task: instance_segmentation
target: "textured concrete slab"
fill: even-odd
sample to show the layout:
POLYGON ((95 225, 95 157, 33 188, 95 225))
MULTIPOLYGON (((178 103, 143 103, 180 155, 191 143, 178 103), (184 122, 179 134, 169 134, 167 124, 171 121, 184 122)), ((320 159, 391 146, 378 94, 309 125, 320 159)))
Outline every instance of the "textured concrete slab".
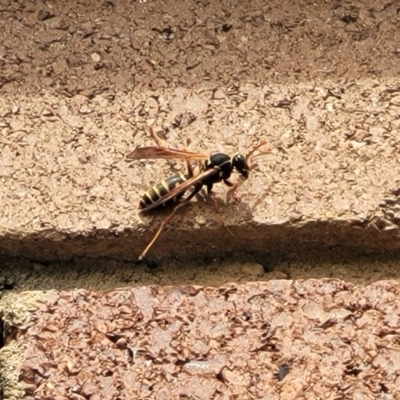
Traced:
POLYGON ((0 304, 6 326, 6 346, 0 350, 0 364, 5 372, 3 390, 6 399, 84 399, 130 399, 134 398, 263 399, 354 398, 373 399, 380 397, 395 399, 399 397, 398 361, 400 352, 398 341, 400 311, 399 282, 383 281, 364 287, 337 280, 278 281, 242 285, 231 284, 216 288, 196 286, 176 287, 145 287, 100 293, 78 290, 68 292, 24 293, 4 298, 0 304))
POLYGON ((398 12, 394 4, 368 3, 356 6, 318 4, 262 1, 226 6, 212 2, 202 5, 190 3, 177 8, 175 1, 158 4, 143 2, 112 4, 99 8, 97 3, 80 5, 72 9, 69 2, 58 2, 57 10, 40 4, 10 5, 2 14, 0 38, 3 44, 0 110, 0 255, 52 260, 83 256, 100 256, 135 259, 163 217, 140 216, 136 207, 145 188, 175 171, 184 171, 182 163, 148 162, 127 163, 125 157, 135 146, 149 144, 149 125, 168 145, 182 147, 186 137, 192 138, 192 148, 205 151, 246 152, 258 139, 265 139, 271 148, 268 156, 259 159, 259 166, 239 189, 241 203, 220 207, 221 215, 233 233, 231 237, 209 205, 200 204, 180 213, 152 250, 153 257, 240 251, 265 251, 318 243, 322 246, 348 245, 358 249, 396 249, 400 246, 398 221, 400 96, 398 12))
MULTIPOLYGON (((252 87, 244 85, 241 91, 251 90, 257 100, 253 104, 259 111, 246 111, 246 102, 234 108, 229 100, 213 100, 213 87, 201 91, 179 88, 172 93, 160 91, 157 102, 148 92, 140 96, 118 94, 110 104, 78 95, 69 100, 48 94, 36 98, 18 97, 2 101, 3 110, 11 110, 3 119, 1 174, 1 250, 3 255, 24 255, 45 259, 64 258, 70 254, 134 258, 163 217, 138 215, 137 207, 144 188, 178 170, 184 171, 184 164, 178 161, 173 168, 161 160, 127 163, 125 156, 137 145, 151 144, 147 127, 152 124, 160 136, 166 136, 168 145, 182 147, 186 134, 193 140, 192 148, 205 151, 246 152, 260 137, 268 142, 271 153, 258 159, 258 167, 239 189, 240 203, 220 207, 221 216, 236 237, 230 236, 209 204, 194 205, 191 209, 180 212, 154 249, 154 253, 165 254, 186 251, 200 251, 217 243, 221 252, 236 249, 261 250, 294 243, 319 242, 330 245, 345 244, 377 248, 397 248, 400 244, 397 212, 400 169, 397 148, 399 130, 392 126, 392 115, 400 111, 388 89, 394 85, 394 81, 377 84, 374 80, 349 85, 338 98, 329 96, 328 82, 287 86, 252 87), (192 112, 195 119, 188 127, 174 129, 172 122, 176 116, 192 112), (157 104, 156 111, 141 117, 141 107, 130 109, 133 104, 150 101, 157 104), (284 99, 289 97, 294 99, 290 109, 273 107, 273 99, 284 99), (49 109, 62 109, 51 116, 43 116, 43 101, 49 109), (159 117, 158 106, 161 101, 165 103, 164 112, 159 117), (78 112, 83 105, 92 111, 83 115, 78 112), (79 120, 78 128, 65 121, 79 120), (18 111, 11 113, 14 102, 18 102, 18 111), (181 104, 177 110, 174 105, 179 97, 181 104), (305 126, 304 121, 311 118, 314 122, 305 126), (196 109, 190 106, 193 102, 202 106, 196 109), (126 122, 127 114, 134 122, 126 122)), ((224 199, 224 192, 220 189, 219 196, 224 199)))
MULTIPOLYGON (((61 0, 56 3, 0 1, 0 312, 5 342, 0 351, 0 398, 29 399, 194 398, 204 399, 249 398, 290 399, 399 398, 398 362, 399 286, 397 281, 369 282, 398 277, 398 252, 370 257, 369 251, 399 250, 399 204, 400 52, 399 11, 397 3, 366 0, 362 4, 278 1, 224 2, 202 1, 83 1, 76 3, 61 0), (219 204, 219 217, 208 202, 194 202, 179 213, 149 254, 151 258, 176 256, 165 271, 134 265, 137 256, 165 216, 138 214, 137 205, 148 186, 175 172, 185 170, 182 162, 155 161, 128 163, 125 156, 137 146, 153 144, 149 135, 150 125, 167 146, 182 147, 189 136, 193 150, 247 153, 257 140, 266 140, 271 151, 238 189, 239 203, 219 204), (271 279, 328 276, 344 279, 262 281, 271 279), (3 293, 14 288, 59 288, 61 290, 3 293), (329 247, 326 263, 319 249, 329 247), (114 290, 122 282, 130 288, 114 290), (221 217, 233 235, 221 224, 221 217), (233 280, 244 284, 223 284, 233 280)), ((218 187, 217 197, 224 200, 224 188, 218 187)))
MULTIPOLYGON (((231 239, 209 206, 198 205, 180 214, 152 251, 156 255, 211 251, 217 242, 218 251, 270 249, 312 243, 326 245, 349 244, 380 249, 398 248, 398 194, 400 170, 398 156, 400 116, 398 45, 395 34, 398 15, 394 6, 371 3, 368 9, 337 7, 305 3, 294 8, 288 2, 239 4, 229 8, 212 3, 200 6, 142 3, 112 5, 98 10, 97 4, 71 7, 69 2, 58 2, 57 9, 31 4, 9 6, 2 20, 3 66, 2 89, 7 95, 0 98, 0 184, 0 254, 48 260, 78 255, 135 258, 160 219, 138 215, 137 205, 144 188, 173 172, 164 162, 139 162, 129 166, 124 158, 135 146, 149 144, 148 129, 150 125, 171 146, 182 146, 186 137, 191 137, 193 149, 245 153, 260 137, 269 143, 271 154, 259 160, 259 167, 240 189, 241 203, 222 208, 220 213, 236 237, 231 239)), ((183 170, 179 162, 172 170, 183 170)))

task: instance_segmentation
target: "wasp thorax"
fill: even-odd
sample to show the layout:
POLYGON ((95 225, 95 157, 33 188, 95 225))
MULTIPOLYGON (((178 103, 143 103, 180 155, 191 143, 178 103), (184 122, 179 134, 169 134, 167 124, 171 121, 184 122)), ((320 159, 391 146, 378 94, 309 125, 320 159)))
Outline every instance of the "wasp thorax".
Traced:
POLYGON ((230 156, 224 153, 215 153, 210 156, 209 160, 206 160, 204 164, 204 169, 210 169, 215 168, 213 169, 219 170, 218 175, 223 179, 227 179, 230 177, 232 170, 232 160, 230 156))

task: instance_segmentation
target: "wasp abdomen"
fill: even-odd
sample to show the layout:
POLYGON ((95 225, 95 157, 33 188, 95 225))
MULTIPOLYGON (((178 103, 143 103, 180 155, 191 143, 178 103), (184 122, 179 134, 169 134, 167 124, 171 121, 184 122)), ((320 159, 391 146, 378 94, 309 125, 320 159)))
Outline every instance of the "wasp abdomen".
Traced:
MULTIPOLYGON (((177 174, 173 175, 150 188, 143 196, 139 204, 139 209, 145 209, 164 196, 176 187, 185 182, 189 177, 181 173, 177 174)), ((184 193, 178 195, 174 198, 167 201, 161 204, 160 203, 160 207, 169 204, 174 203, 182 197, 184 193)))

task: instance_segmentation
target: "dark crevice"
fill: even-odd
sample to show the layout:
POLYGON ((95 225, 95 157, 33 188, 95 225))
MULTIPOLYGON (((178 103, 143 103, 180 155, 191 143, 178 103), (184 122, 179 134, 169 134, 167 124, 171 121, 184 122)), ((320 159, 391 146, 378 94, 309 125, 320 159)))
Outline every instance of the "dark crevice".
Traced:
POLYGON ((12 280, 11 282, 7 277, 5 277, 0 287, 0 291, 7 291, 12 290, 15 288, 15 284, 12 280))
POLYGON ((256 280, 261 281, 275 279, 309 279, 334 278, 359 284, 367 284, 384 279, 400 279, 400 271, 398 267, 400 260, 400 251, 380 253, 376 252, 358 252, 338 246, 327 248, 304 246, 297 246, 297 249, 283 249, 279 251, 251 252, 232 251, 218 254, 211 253, 191 257, 184 255, 165 258, 152 258, 143 262, 106 258, 88 258, 72 257, 67 261, 40 261, 23 258, 0 258, 0 291, 47 290, 66 290, 80 288, 99 291, 110 290, 121 287, 132 287, 146 285, 167 285, 182 286, 187 285, 218 286, 231 282, 243 283, 256 280))

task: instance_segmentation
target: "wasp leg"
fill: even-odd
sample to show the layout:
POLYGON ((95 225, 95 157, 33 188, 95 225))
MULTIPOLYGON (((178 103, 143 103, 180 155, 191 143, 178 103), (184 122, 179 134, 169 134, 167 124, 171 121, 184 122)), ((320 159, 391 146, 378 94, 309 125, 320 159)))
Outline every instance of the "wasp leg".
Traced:
MULTIPOLYGON (((150 126, 149 128, 150 134, 153 139, 158 147, 164 147, 163 141, 159 138, 159 137, 154 131, 152 127, 150 126)), ((174 166, 174 162, 171 160, 167 160, 167 162, 169 165, 169 166, 173 168, 174 166)))
POLYGON ((214 210, 220 222, 226 229, 230 235, 234 238, 235 238, 235 236, 226 224, 225 220, 222 217, 219 212, 216 195, 215 194, 214 192, 210 192, 209 195, 213 202, 213 204, 214 210))
MULTIPOLYGON (((190 158, 187 158, 185 159, 187 168, 188 174, 192 178, 195 174, 192 163, 193 160, 190 160, 190 158)), ((190 151, 189 148, 191 143, 191 139, 188 137, 185 138, 186 145, 185 149, 186 151, 190 151)), ((198 159, 195 163, 195 167, 199 167, 199 162, 198 159)))
MULTIPOLYGON (((226 196, 226 204, 229 204, 230 199, 232 199, 236 202, 238 202, 240 201, 240 197, 235 194, 236 191, 238 187, 238 184, 236 183, 234 184, 230 182, 229 181, 230 185, 227 185, 231 188, 227 191, 226 196)), ((226 184, 226 181, 225 182, 226 184)))
MULTIPOLYGON (((193 167, 191 163, 189 158, 186 158, 186 164, 189 177, 193 177, 194 176, 194 172, 193 167)), ((186 148, 184 149, 188 150, 191 143, 191 139, 188 137, 186 137, 186 148)), ((202 201, 203 199, 201 196, 200 192, 198 192, 197 194, 196 192, 196 197, 197 201, 202 201)))
MULTIPOLYGON (((186 162, 188 174, 190 178, 194 176, 194 172, 192 164, 191 164, 189 159, 186 159, 186 162)), ((200 190, 195 193, 195 195, 198 202, 199 202, 204 200, 202 196, 201 195, 200 190)))
POLYGON ((140 260, 142 260, 146 255, 152 246, 156 241, 163 230, 164 228, 172 218, 178 210, 186 204, 186 201, 184 201, 175 206, 171 214, 164 220, 151 240, 144 250, 142 252, 138 258, 140 260))
POLYGON ((156 241, 163 230, 168 223, 173 217, 178 210, 189 202, 201 189, 203 185, 200 183, 195 186, 195 187, 188 197, 176 205, 171 213, 162 223, 149 243, 137 259, 141 260, 145 257, 147 253, 156 241))
MULTIPOLYGON (((162 141, 154 131, 152 127, 150 125, 149 129, 151 136, 155 142, 158 147, 163 147, 164 145, 162 141)), ((173 162, 171 160, 167 160, 167 164, 168 163, 170 167, 173 167, 173 162)))
POLYGON ((229 187, 230 187, 226 194, 226 204, 229 204, 230 199, 233 199, 235 203, 236 202, 239 202, 241 199, 241 197, 235 194, 239 186, 238 182, 234 183, 224 180, 224 183, 229 187))
POLYGON ((161 140, 154 131, 152 127, 150 125, 149 129, 151 136, 156 143, 157 146, 162 147, 163 147, 163 144, 161 140))
MULTIPOLYGON (((189 158, 186 158, 186 163, 188 174, 191 177, 195 176, 194 175, 193 168, 190 162, 189 158)), ((186 145, 185 150, 188 150, 190 145, 191 141, 189 137, 186 137, 186 145)))
MULTIPOLYGON (((220 215, 218 207, 217 200, 215 193, 212 190, 213 185, 212 183, 207 185, 207 190, 209 198, 213 201, 213 207, 216 214, 221 223, 226 229, 232 237, 235 237, 231 230, 229 229, 221 215, 220 215)), ((228 187, 230 183, 231 185, 231 182, 229 182, 228 187)))

